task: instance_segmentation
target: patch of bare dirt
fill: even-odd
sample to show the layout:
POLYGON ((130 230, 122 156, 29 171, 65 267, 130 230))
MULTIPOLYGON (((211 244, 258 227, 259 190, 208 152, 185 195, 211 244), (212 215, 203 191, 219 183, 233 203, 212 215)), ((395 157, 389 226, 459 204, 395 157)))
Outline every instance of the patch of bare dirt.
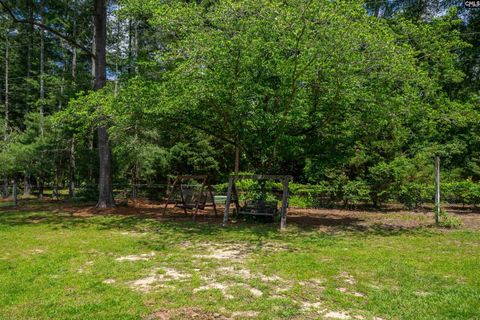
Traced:
POLYGON ((233 312, 232 315, 233 318, 254 318, 258 317, 259 313, 260 312, 254 311, 239 311, 237 312, 233 312))
POLYGON ((149 252, 151 253, 147 253, 138 255, 131 255, 123 256, 116 258, 116 261, 147 261, 151 259, 151 258, 155 256, 155 253, 153 252, 149 252))
POLYGON ((135 280, 130 282, 130 287, 137 291, 144 292, 148 292, 155 288, 162 287, 164 288, 173 287, 167 283, 169 282, 174 281, 182 281, 191 278, 191 274, 184 273, 172 268, 166 268, 158 269, 156 268, 151 271, 149 275, 143 278, 135 280), (163 273, 159 273, 159 271, 163 271, 163 273))
MULTIPOLYGON (((303 227, 313 228, 328 231, 342 231, 346 230, 363 231, 368 231, 372 230, 382 232, 406 230, 433 226, 434 222, 433 209, 429 206, 422 207, 417 210, 406 210, 398 205, 392 205, 380 210, 356 210, 334 209, 311 209, 289 208, 287 223, 303 227)), ((480 230, 480 214, 479 210, 475 208, 452 206, 445 205, 442 209, 460 218, 463 222, 466 229, 480 230)))
POLYGON ((344 320, 347 319, 351 319, 351 316, 346 313, 342 312, 335 311, 331 311, 323 315, 326 317, 324 318, 333 319, 340 319, 344 320))
POLYGON ((232 320, 232 318, 223 315, 218 313, 210 312, 197 308, 184 308, 180 309, 171 310, 165 309, 159 310, 152 314, 144 318, 144 320, 185 320, 189 319, 198 320, 232 320))

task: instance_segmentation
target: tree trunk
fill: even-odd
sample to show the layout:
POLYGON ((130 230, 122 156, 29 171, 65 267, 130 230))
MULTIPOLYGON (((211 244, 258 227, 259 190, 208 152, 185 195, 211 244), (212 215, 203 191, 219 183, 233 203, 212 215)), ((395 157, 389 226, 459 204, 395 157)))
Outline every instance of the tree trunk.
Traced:
POLYGON ((9 180, 8 182, 8 178, 5 174, 3 181, 2 192, 2 197, 4 198, 8 198, 9 196, 8 184, 9 180))
POLYGON ((71 143, 69 157, 69 197, 74 199, 75 195, 75 172, 76 168, 75 157, 75 138, 71 138, 71 143))
POLYGON ((132 70, 132 30, 132 22, 131 18, 129 18, 128 27, 128 74, 131 74, 132 70))
POLYGON ((31 194, 31 186, 29 178, 27 174, 25 174, 24 177, 24 190, 23 195, 26 196, 30 196, 31 194))
POLYGON ((111 164, 111 155, 108 140, 108 134, 107 129, 103 126, 98 127, 98 142, 100 162, 99 189, 99 199, 97 205, 98 208, 103 208, 112 207, 115 205, 113 197, 112 187, 111 164))
POLYGON ((44 52, 45 45, 44 42, 44 30, 40 30, 41 34, 40 39, 40 104, 39 108, 40 118, 40 133, 42 137, 44 134, 44 127, 43 123, 44 111, 44 100, 45 96, 44 83, 44 59, 45 61, 44 52))
POLYGON ((95 10, 93 18, 93 36, 92 51, 94 54, 91 58, 91 79, 92 87, 96 90, 95 88, 97 79, 96 70, 97 70, 96 63, 97 55, 96 57, 97 52, 97 48, 96 50, 97 44, 97 27, 96 25, 97 21, 96 17, 97 13, 97 11, 96 7, 99 0, 95 0, 95 10))
POLYGON ((59 197, 59 168, 57 167, 55 171, 54 178, 53 195, 52 193, 53 198, 58 199, 59 197))
MULTIPOLYGON (((91 136, 87 137, 89 143, 88 145, 89 155, 90 153, 93 157, 94 150, 95 130, 95 128, 91 128, 90 135, 91 136)), ((94 184, 98 182, 94 179, 93 166, 94 165, 90 164, 88 166, 87 175, 87 179, 89 184, 94 184)))
MULTIPOLYGON (((71 71, 73 84, 75 87, 76 83, 76 77, 77 59, 77 49, 76 47, 72 45, 72 66, 71 71)), ((73 24, 73 38, 76 38, 76 21, 74 21, 73 24)))
POLYGON ((13 183, 13 187, 12 190, 15 207, 16 206, 18 205, 18 192, 17 188, 18 182, 18 178, 16 174, 14 177, 13 183))
MULTIPOLYGON (((29 80, 31 72, 31 60, 32 53, 31 53, 33 45, 33 36, 29 37, 27 49, 27 80, 29 80)), ((29 11, 28 15, 31 20, 33 20, 33 12, 31 7, 29 5, 28 11, 29 11)), ((34 33, 34 29, 33 25, 30 25, 29 31, 32 36, 34 33)))
POLYGON ((138 31, 138 21, 136 21, 134 27, 135 38, 134 43, 134 60, 135 68, 134 66, 135 74, 137 74, 139 73, 137 61, 138 61, 139 51, 139 45, 138 36, 139 38, 138 31))
POLYGON ((39 199, 43 199, 44 195, 44 180, 43 178, 39 178, 38 183, 38 197, 39 199))
POLYGON ((4 141, 6 141, 8 136, 8 132, 9 128, 8 129, 9 115, 9 47, 8 38, 6 42, 5 59, 5 89, 4 104, 5 108, 4 119, 4 141))
MULTIPOLYGON (((112 186, 111 163, 111 154, 109 144, 108 132, 104 124, 101 123, 97 129, 99 156, 99 198, 97 204, 97 208, 103 208, 112 207, 115 205, 113 197, 112 186)), ((94 66, 95 70, 94 86, 94 90, 98 90, 104 87, 106 83, 106 21, 107 17, 106 10, 106 0, 96 0, 95 3, 94 18, 95 38, 94 42, 95 46, 95 62, 94 66)))
POLYGON ((115 74, 114 93, 116 97, 118 93, 119 75, 119 67, 120 51, 121 53, 120 46, 120 36, 121 32, 120 27, 120 20, 117 15, 116 26, 116 48, 115 69, 115 74))
POLYGON ((240 170, 240 149, 237 144, 237 146, 235 148, 235 164, 234 171, 235 175, 238 175, 240 170))
POLYGON ((60 96, 58 102, 58 110, 62 110, 63 106, 64 86, 65 79, 66 65, 67 61, 66 60, 66 56, 64 42, 63 40, 60 40, 62 51, 62 71, 60 87, 60 96))
MULTIPOLYGON (((4 141, 7 141, 8 137, 8 132, 9 110, 9 82, 8 84, 9 76, 9 49, 8 38, 6 43, 5 58, 5 89, 4 104, 5 108, 4 121, 4 141)), ((9 196, 8 185, 8 178, 5 174, 4 179, 2 194, 3 197, 6 198, 9 196)))

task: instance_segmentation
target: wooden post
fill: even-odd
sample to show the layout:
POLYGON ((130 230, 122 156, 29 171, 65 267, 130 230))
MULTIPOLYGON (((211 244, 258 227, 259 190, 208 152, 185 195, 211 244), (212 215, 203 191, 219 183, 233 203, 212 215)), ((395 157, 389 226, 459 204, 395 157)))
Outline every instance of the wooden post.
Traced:
POLYGON ((284 230, 286 226, 286 222, 288 206, 289 180, 289 178, 285 178, 282 182, 283 182, 283 193, 282 200, 281 217, 280 230, 284 230))
POLYGON ((180 190, 181 200, 182 202, 185 215, 188 215, 188 210, 187 212, 186 204, 183 191, 184 190, 183 187, 183 180, 184 179, 180 180, 180 190))
POLYGON ((435 221, 437 225, 439 223, 440 209, 441 211, 440 200, 440 159, 437 155, 435 158, 435 209, 434 207, 435 213, 435 221))
POLYGON ((171 198, 174 193, 175 189, 175 186, 177 182, 177 179, 175 179, 170 190, 170 184, 169 186, 170 180, 170 179, 169 177, 167 188, 167 198, 165 206, 163 211, 163 215, 165 215, 167 210, 168 205, 171 198))
POLYGON ((195 221, 198 213, 200 202, 202 199, 203 194, 204 192, 205 186, 207 183, 207 178, 204 178, 204 179, 202 182, 201 188, 199 196, 196 200, 195 209, 193 216, 193 221, 195 221))
POLYGON ((213 206, 215 217, 218 216, 217 208, 216 205, 214 195, 214 193, 211 185, 209 184, 207 188, 211 198, 213 206))
POLYGON ((235 182, 232 187, 233 200, 234 200, 236 211, 237 216, 240 209, 239 196, 238 191, 236 187, 235 182))
POLYGON ((232 190, 234 182, 234 178, 230 176, 229 180, 227 193, 227 197, 225 206, 223 222, 223 226, 226 227, 228 223, 228 216, 230 205, 231 198, 232 194, 232 190))

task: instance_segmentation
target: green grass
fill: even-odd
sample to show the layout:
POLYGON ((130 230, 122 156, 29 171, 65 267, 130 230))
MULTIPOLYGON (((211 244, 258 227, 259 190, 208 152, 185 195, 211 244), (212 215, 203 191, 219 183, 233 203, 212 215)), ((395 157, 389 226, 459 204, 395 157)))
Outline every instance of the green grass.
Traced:
POLYGON ((0 319, 142 319, 158 310, 195 308, 230 316, 235 312, 248 311, 258 319, 320 319, 332 311, 371 319, 378 317, 385 319, 480 319, 480 232, 467 230, 447 231, 432 229, 418 229, 390 231, 380 228, 368 231, 324 232, 293 227, 281 234, 268 224, 248 224, 221 228, 216 222, 200 223, 161 221, 129 216, 75 217, 63 212, 7 211, 3 208, 0 215, 0 319), (153 275, 156 279, 146 293, 132 283, 153 275), (146 254, 144 261, 117 261, 118 257, 146 254), (219 259, 218 255, 233 256, 226 259, 219 259), (216 284, 217 289, 207 287, 216 284), (219 286, 226 287, 223 293, 219 286))

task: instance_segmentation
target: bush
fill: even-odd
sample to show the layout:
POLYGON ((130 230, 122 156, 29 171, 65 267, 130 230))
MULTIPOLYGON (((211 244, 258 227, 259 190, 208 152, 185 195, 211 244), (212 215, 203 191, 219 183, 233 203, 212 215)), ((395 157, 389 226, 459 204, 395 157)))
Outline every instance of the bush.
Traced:
POLYGON ((88 184, 90 185, 84 185, 79 187, 73 200, 78 201, 94 201, 98 200, 99 193, 98 192, 98 187, 95 185, 88 184))
POLYGON ((463 224, 460 218, 450 215, 446 212, 442 210, 441 209, 439 216, 439 226, 446 228, 452 229, 456 229, 461 227, 463 224))
POLYGON ((292 204, 292 197, 294 202, 293 203, 298 203, 302 207, 310 207, 329 206, 335 201, 335 197, 337 193, 334 187, 330 185, 325 182, 315 185, 308 185, 292 183, 289 185, 290 195, 291 193, 290 202, 292 204))
POLYGON ((350 181, 343 185, 342 190, 344 205, 348 207, 355 206, 360 203, 367 203, 370 199, 370 193, 371 191, 367 183, 361 180, 356 180, 350 181))
MULTIPOLYGON (((289 184, 290 197, 289 202, 291 206, 306 208, 311 207, 329 207, 336 203, 342 201, 346 207, 353 207, 361 203, 368 203, 376 192, 375 187, 363 180, 348 180, 344 178, 329 182, 324 181, 316 185, 293 183, 289 184)), ((434 197, 434 188, 433 183, 403 182, 382 192, 380 200, 392 199, 402 204, 409 209, 414 209, 425 203, 431 203, 434 197)), ((449 203, 460 203, 472 205, 480 204, 480 184, 470 180, 453 182, 442 182, 441 189, 442 199, 449 203)), ((263 196, 267 198, 263 200, 273 201, 281 195, 282 187, 281 183, 267 181, 262 191, 262 186, 258 181, 250 180, 241 180, 236 183, 242 199, 260 200, 263 196)), ((215 187, 218 192, 226 192, 227 184, 220 184, 215 187)))
POLYGON ((406 208, 410 209, 414 209, 429 200, 430 200, 433 195, 433 191, 428 185, 417 183, 410 183, 399 186, 400 188, 396 197, 397 201, 403 204, 406 208))
POLYGON ((480 184, 474 182, 470 180, 464 180, 466 181, 451 182, 442 184, 442 192, 446 201, 450 203, 456 203, 464 205, 477 205, 480 201, 480 184))
POLYGON ((314 207, 316 206, 314 202, 313 203, 312 198, 297 195, 293 195, 289 197, 289 205, 293 207, 304 208, 309 208, 314 207))

